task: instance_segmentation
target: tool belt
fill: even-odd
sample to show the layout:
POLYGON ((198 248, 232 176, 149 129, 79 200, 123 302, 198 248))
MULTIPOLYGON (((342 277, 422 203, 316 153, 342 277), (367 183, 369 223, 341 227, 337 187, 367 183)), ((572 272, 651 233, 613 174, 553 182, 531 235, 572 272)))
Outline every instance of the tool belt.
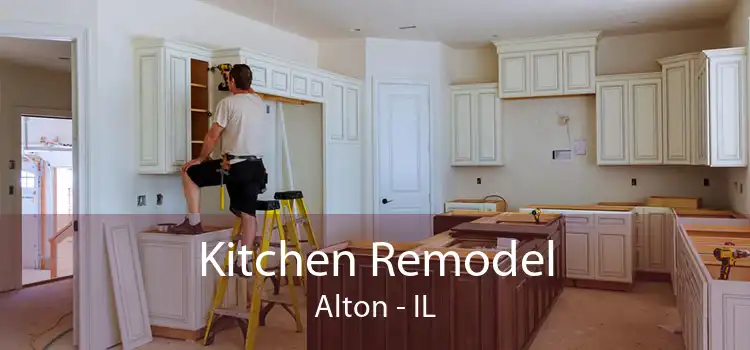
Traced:
MULTIPOLYGON (((227 153, 222 155, 222 161, 229 161, 235 159, 242 159, 246 161, 262 161, 262 158, 253 155, 245 156, 238 156, 232 155, 227 153)), ((260 193, 265 193, 268 182, 268 174, 267 169, 263 175, 262 182, 260 188, 260 193)), ((231 163, 227 168, 222 167, 220 171, 222 174, 222 185, 223 183, 223 175, 229 175, 229 167, 231 167, 231 163)))
POLYGON ((239 156, 228 154, 224 154, 222 157, 227 160, 239 159, 243 159, 253 161, 259 161, 263 159, 253 155, 245 156, 239 156))

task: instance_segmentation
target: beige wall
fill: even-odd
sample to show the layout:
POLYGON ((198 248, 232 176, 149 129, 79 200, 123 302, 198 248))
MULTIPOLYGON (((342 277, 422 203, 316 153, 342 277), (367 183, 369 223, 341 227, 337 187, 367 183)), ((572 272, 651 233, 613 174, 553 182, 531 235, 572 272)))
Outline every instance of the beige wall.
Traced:
MULTIPOLYGON (((446 194, 447 198, 480 197, 491 194, 500 194, 508 200, 511 208, 537 203, 564 204, 587 204, 602 201, 641 201, 652 195, 701 196, 707 206, 724 207, 728 205, 726 170, 671 166, 648 166, 601 167, 596 165, 595 96, 502 101, 504 124, 503 133, 506 163, 505 167, 452 167, 453 187, 446 194), (569 147, 566 128, 557 124, 557 114, 570 116, 570 140, 586 139, 588 147, 587 156, 575 156, 573 163, 551 163, 551 150, 569 147), (703 178, 709 178, 710 187, 703 187, 703 178), (637 186, 631 186, 631 178, 637 179, 637 186), (481 185, 475 184, 478 177, 483 181, 481 185)), ((602 38, 598 54, 598 74, 605 74, 659 71, 658 58, 708 48, 721 47, 725 39, 723 30, 709 29, 602 38)), ((497 61, 494 49, 454 50, 450 55, 451 84, 497 82, 497 61)))
MULTIPOLYGON (((748 18, 750 15, 750 0, 739 0, 726 25, 726 32, 730 46, 748 46, 748 39, 749 33, 748 18)), ((729 197, 734 210, 746 213, 750 212, 750 203, 747 202, 749 198, 746 194, 746 187, 750 182, 750 173, 747 168, 734 168, 729 170, 728 189, 729 197), (743 190, 740 194, 740 185, 743 190)))
MULTIPOLYGON (((322 214, 323 210, 323 148, 322 105, 318 104, 296 105, 284 104, 284 114, 291 161, 294 188, 303 191, 305 198, 305 203, 310 214, 322 214)), ((288 171, 285 157, 282 157, 284 175, 288 171)))

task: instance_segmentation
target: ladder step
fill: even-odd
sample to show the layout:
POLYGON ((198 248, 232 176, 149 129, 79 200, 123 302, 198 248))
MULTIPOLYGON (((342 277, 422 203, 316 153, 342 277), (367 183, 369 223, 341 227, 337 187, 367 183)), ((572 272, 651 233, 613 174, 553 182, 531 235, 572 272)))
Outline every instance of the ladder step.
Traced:
MULTIPOLYGON (((296 215, 294 222, 296 223, 294 224, 299 224, 308 223, 309 221, 308 219, 303 216, 299 215, 297 217, 296 215)), ((278 225, 274 225, 273 228, 275 231, 278 227, 278 225)), ((284 225, 287 225, 289 223, 284 223, 284 225)))
POLYGON ((221 308, 217 308, 214 313, 217 315, 225 316, 243 319, 249 319, 249 310, 245 309, 239 309, 221 308))

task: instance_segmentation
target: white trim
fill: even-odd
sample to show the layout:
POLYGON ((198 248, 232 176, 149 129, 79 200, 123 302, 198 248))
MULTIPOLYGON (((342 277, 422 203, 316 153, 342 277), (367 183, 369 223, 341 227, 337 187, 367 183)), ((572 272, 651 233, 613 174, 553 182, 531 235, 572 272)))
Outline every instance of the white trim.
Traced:
MULTIPOLYGON (((74 185, 77 189, 74 199, 74 212, 77 220, 81 214, 90 214, 91 196, 89 174, 90 154, 88 145, 88 118, 92 110, 90 92, 90 87, 93 81, 96 64, 91 43, 91 33, 86 27, 75 25, 25 22, 0 20, 0 37, 8 37, 62 41, 72 42, 71 64, 73 107, 72 113, 74 130, 74 162, 75 176, 74 185)), ((79 220, 79 231, 74 234, 74 343, 82 349, 95 348, 94 340, 96 332, 92 323, 92 311, 86 302, 80 302, 80 300, 91 300, 94 294, 89 279, 88 269, 91 265, 88 239, 80 239, 87 236, 81 232, 89 232, 90 226, 86 220, 79 220)), ((22 283, 19 276, 19 288, 22 283)))
MULTIPOLYGON (((371 200, 374 206, 373 211, 376 218, 380 211, 380 198, 379 187, 380 183, 379 160, 379 118, 377 118, 378 106, 379 102, 378 98, 379 88, 380 85, 400 85, 423 86, 428 89, 428 121, 429 125, 428 132, 428 157, 430 164, 428 168, 429 178, 429 192, 428 196, 430 213, 434 212, 433 201, 435 189, 433 187, 433 168, 435 165, 435 160, 433 138, 435 124, 433 120, 436 116, 434 115, 435 111, 433 104, 433 89, 429 82, 413 80, 405 78, 378 79, 372 78, 372 95, 370 109, 370 118, 372 143, 371 160, 372 164, 373 194, 371 200)), ((373 229, 373 239, 377 228, 377 219, 375 219, 373 229)))

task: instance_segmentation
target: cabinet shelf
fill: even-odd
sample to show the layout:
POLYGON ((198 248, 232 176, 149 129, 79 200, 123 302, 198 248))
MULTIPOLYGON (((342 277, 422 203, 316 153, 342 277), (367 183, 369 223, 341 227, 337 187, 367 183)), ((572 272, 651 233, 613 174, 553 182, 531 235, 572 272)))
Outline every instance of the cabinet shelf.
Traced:
POLYGON ((191 108, 191 112, 202 113, 207 113, 210 112, 206 109, 192 108, 191 108))
POLYGON ((191 87, 202 88, 207 88, 207 85, 203 84, 195 83, 190 83, 191 87))

